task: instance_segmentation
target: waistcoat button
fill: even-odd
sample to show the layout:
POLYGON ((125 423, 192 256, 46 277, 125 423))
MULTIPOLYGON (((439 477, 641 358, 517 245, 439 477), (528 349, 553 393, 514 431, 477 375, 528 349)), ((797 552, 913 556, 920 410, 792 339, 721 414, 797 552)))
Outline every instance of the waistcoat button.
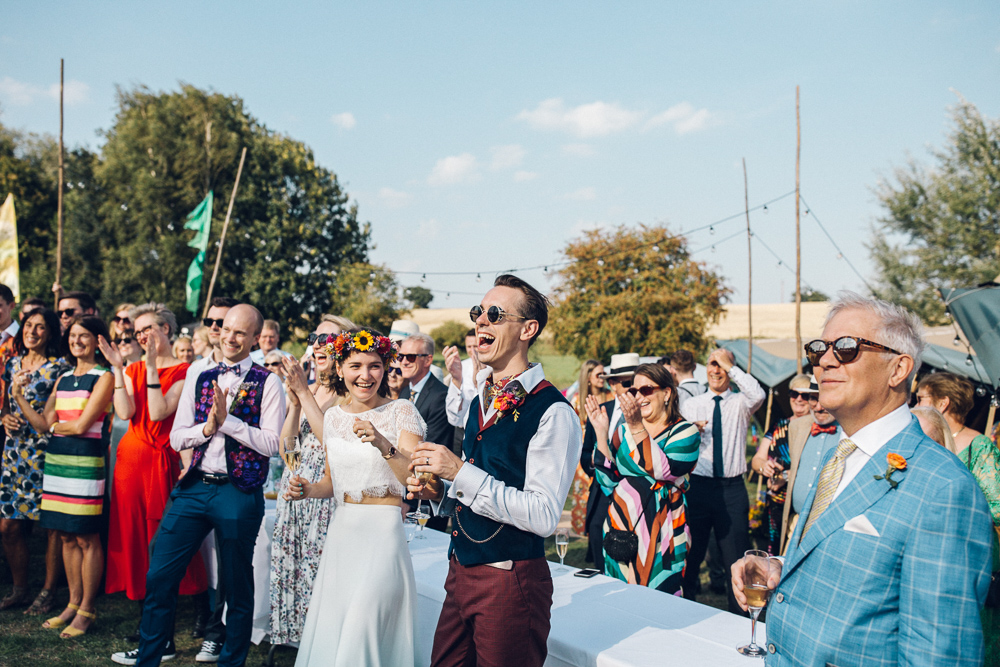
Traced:
POLYGON ((774 654, 776 651, 775 645, 773 643, 769 643, 771 644, 768 644, 767 649, 769 653, 774 654))

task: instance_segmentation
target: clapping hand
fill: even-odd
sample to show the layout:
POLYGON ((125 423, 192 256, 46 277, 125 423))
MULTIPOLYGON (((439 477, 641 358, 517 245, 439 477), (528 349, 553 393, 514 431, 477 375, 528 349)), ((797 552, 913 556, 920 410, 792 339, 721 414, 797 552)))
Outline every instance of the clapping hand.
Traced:
POLYGON ((113 368, 122 368, 124 364, 123 358, 116 345, 110 344, 101 334, 98 338, 98 347, 100 351, 111 365, 113 368))
POLYGON ((214 398, 213 403, 203 430, 204 436, 209 437, 214 436, 226 419, 228 412, 227 402, 228 396, 228 390, 222 390, 217 381, 213 381, 214 398))
POLYGON ((452 380, 452 382, 456 387, 461 388, 463 381, 463 374, 462 363, 459 351, 456 346, 449 346, 444 348, 443 352, 445 366, 452 380))
POLYGON ((592 425, 599 440, 607 441, 610 424, 609 416, 601 405, 599 400, 595 395, 591 394, 586 397, 585 404, 585 409, 589 420, 592 425))
POLYGON ((283 356, 281 361, 284 371, 285 382, 290 392, 296 394, 296 398, 301 398, 305 393, 309 392, 308 380, 302 366, 291 357, 283 356))
POLYGON ((635 431, 643 426, 640 409, 638 403, 631 393, 625 392, 618 398, 622 411, 623 416, 630 430, 635 431))

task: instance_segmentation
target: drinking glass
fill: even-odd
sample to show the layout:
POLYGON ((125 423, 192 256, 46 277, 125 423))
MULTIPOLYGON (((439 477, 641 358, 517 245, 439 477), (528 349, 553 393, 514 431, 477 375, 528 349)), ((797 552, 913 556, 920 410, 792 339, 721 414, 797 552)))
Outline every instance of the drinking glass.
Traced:
POLYGON ((404 526, 406 537, 408 545, 414 537, 417 530, 418 522, 414 519, 407 516, 404 520, 404 526))
POLYGON ((767 584, 771 572, 772 560, 766 551, 750 550, 745 552, 743 563, 743 579, 744 589, 751 618, 751 643, 737 648, 742 655, 753 657, 764 657, 767 653, 765 649, 755 643, 757 618, 762 609, 766 606, 771 594, 767 584))
POLYGON ((415 521, 419 524, 419 530, 414 539, 426 539, 422 534, 425 526, 431 515, 422 511, 422 501, 418 499, 418 507, 416 511, 407 513, 406 517, 415 521))
POLYGON ((564 559, 568 551, 569 537, 568 529, 560 528, 555 532, 555 543, 557 554, 560 559, 560 565, 564 565, 564 559))

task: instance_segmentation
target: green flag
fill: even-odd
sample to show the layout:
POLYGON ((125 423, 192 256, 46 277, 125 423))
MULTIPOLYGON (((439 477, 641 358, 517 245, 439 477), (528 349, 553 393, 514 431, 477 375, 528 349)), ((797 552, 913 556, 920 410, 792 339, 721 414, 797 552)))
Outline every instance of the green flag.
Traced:
POLYGON ((199 252, 188 268, 186 284, 186 309, 196 315, 197 314, 203 275, 203 268, 211 230, 211 218, 213 206, 213 192, 209 192, 205 198, 187 217, 184 224, 185 229, 195 230, 196 234, 188 244, 189 247, 197 248, 199 252))

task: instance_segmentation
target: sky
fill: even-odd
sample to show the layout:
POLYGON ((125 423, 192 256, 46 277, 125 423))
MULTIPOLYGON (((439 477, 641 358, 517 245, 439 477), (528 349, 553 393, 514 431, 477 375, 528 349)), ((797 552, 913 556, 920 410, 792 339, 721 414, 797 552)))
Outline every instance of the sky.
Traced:
MULTIPOLYGON (((461 3, 457 2, 271 3, 252 2, 90 3, 10 3, 0 26, 0 123, 35 133, 57 134, 59 58, 66 59, 65 143, 97 150, 115 117, 117 87, 172 91, 182 82, 243 98, 250 113, 267 126, 311 146, 319 163, 334 171, 374 233, 371 259, 397 272, 400 284, 434 290, 434 308, 473 305, 497 272, 560 263, 565 245, 588 229, 663 223, 676 233, 733 218, 687 236, 694 257, 722 273, 736 303, 746 303, 748 278, 742 159, 746 159, 751 212, 754 303, 788 301, 794 293, 795 225, 795 189, 796 86, 801 86, 802 285, 831 294, 841 289, 863 290, 874 274, 867 247, 880 209, 873 189, 911 159, 929 165, 949 132, 949 109, 961 95, 992 119, 1000 116, 1000 2, 990 2, 632 2, 461 3), (823 234, 818 218, 841 250, 823 234)), ((517 273, 547 292, 559 278, 540 267, 517 273)))

